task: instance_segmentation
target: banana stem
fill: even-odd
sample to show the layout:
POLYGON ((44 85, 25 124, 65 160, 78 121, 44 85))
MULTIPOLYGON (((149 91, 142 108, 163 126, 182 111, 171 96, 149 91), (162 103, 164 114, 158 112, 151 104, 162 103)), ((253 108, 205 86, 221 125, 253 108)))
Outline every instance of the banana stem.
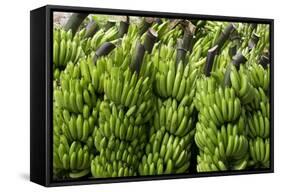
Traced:
POLYGON ((232 44, 229 49, 229 55, 231 58, 236 55, 237 50, 237 46, 234 44, 232 44))
POLYGON ((190 33, 186 31, 184 32, 183 41, 183 48, 190 52, 191 52, 193 41, 193 35, 190 33))
POLYGON ((130 17, 126 16, 126 21, 121 21, 120 24, 119 28, 118 37, 121 38, 128 32, 129 24, 129 18, 130 17))
POLYGON ((151 53, 152 50, 154 45, 157 40, 157 38, 158 36, 156 31, 151 28, 147 30, 146 35, 144 41, 144 46, 145 50, 149 53, 151 53))
POLYGON ((177 42, 177 48, 176 61, 176 65, 178 65, 182 60, 183 65, 185 63, 185 59, 187 51, 184 47, 183 41, 182 39, 178 39, 177 42))
POLYGON ((103 56, 108 54, 116 47, 113 43, 109 42, 106 42, 104 43, 99 47, 95 53, 94 60, 93 58, 94 62, 95 63, 98 58, 98 57, 103 56))
POLYGON ((252 30, 256 29, 257 27, 257 23, 251 23, 250 26, 252 30))
POLYGON ((230 23, 222 32, 218 38, 219 39, 215 42, 215 46, 217 43, 218 47, 218 50, 222 49, 221 48, 227 40, 229 37, 231 33, 235 28, 233 23, 230 23))
POLYGON ((143 45, 138 41, 136 45, 136 48, 132 58, 132 63, 131 61, 130 67, 131 71, 136 71, 138 75, 140 71, 140 70, 144 55, 145 51, 144 45, 143 45))
POLYGON ((73 13, 68 20, 64 27, 64 28, 66 31, 71 30, 73 34, 74 35, 77 31, 79 27, 83 21, 88 15, 89 14, 81 13, 73 13))
POLYGON ((104 27, 105 31, 106 31, 115 25, 116 21, 112 20, 108 20, 104 27))
POLYGON ((155 18, 155 22, 160 25, 161 24, 163 23, 161 19, 162 18, 155 18))
POLYGON ((210 75, 210 73, 212 69, 214 60, 215 58, 216 53, 217 55, 218 49, 218 45, 215 45, 214 47, 208 50, 206 61, 205 70, 205 74, 208 78, 210 75))
POLYGON ((98 25, 95 21, 91 21, 91 23, 90 21, 86 27, 86 31, 85 36, 86 38, 91 37, 99 30, 99 26, 98 25))
POLYGON ((238 70, 240 66, 240 65, 246 62, 247 60, 244 55, 240 52, 237 52, 237 53, 233 58, 232 62, 228 65, 224 76, 224 83, 225 87, 231 86, 230 85, 231 81, 230 81, 231 65, 234 65, 238 70))
POLYGON ((139 33, 139 34, 141 37, 143 33, 144 34, 151 26, 153 22, 153 18, 144 18, 140 26, 139 33))
POLYGON ((267 68, 267 67, 269 64, 269 58, 267 56, 263 55, 260 57, 260 59, 259 63, 264 67, 262 68, 267 68))
POLYGON ((249 50, 251 51, 255 46, 258 42, 260 37, 255 33, 253 33, 251 38, 248 44, 249 50))
POLYGON ((247 60, 245 56, 240 52, 238 52, 233 58, 232 63, 238 70, 240 66, 240 64, 241 64, 245 63, 247 60))

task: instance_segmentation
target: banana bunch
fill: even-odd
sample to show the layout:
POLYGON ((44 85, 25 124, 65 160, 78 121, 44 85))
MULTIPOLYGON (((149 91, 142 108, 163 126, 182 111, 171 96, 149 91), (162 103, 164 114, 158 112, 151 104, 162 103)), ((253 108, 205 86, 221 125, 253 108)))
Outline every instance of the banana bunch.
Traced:
MULTIPOLYGON (((139 161, 146 143, 146 128, 145 124, 151 119, 153 114, 152 107, 152 84, 149 76, 152 65, 145 65, 143 61, 137 65, 141 65, 140 69, 132 69, 130 65, 133 61, 133 54, 132 47, 136 46, 138 39, 135 26, 126 33, 120 43, 116 44, 116 48, 109 54, 98 59, 96 64, 104 65, 104 75, 102 80, 103 84, 104 98, 99 108, 99 116, 98 127, 94 132, 95 146, 100 153, 92 162, 92 175, 95 177, 104 177, 104 174, 114 176, 123 176, 136 174, 139 161), (123 168, 116 167, 112 170, 111 166, 116 163, 123 166, 123 168), (132 37, 137 38, 131 41, 132 37), (98 170, 105 170, 103 173, 98 170)), ((97 73, 93 67, 91 73, 97 73)), ((95 81, 95 75, 92 75, 94 84, 95 81)))
MULTIPOLYGON (((225 66, 227 61, 231 59, 228 55, 230 51, 230 46, 234 42, 230 41, 233 37, 231 36, 235 36, 236 31, 236 27, 237 26, 232 23, 221 22, 213 21, 205 21, 204 27, 199 28, 199 34, 196 36, 195 41, 192 52, 190 56, 190 63, 194 63, 198 62, 203 59, 201 58, 206 58, 207 55, 211 49, 211 48, 215 48, 216 45, 217 47, 215 59, 215 60, 219 60, 214 62, 214 70, 209 70, 214 72, 216 68, 217 69, 221 69, 225 66), (219 52, 220 53, 223 52, 220 56, 219 52)), ((202 63, 201 65, 195 64, 200 67, 202 72, 202 63)))
POLYGON ((223 82, 222 80, 226 69, 228 64, 231 63, 232 58, 234 54, 235 54, 237 50, 235 48, 233 51, 232 47, 233 45, 234 44, 230 43, 226 45, 226 48, 221 50, 219 55, 216 55, 214 60, 212 70, 211 72, 216 79, 217 79, 218 83, 223 82), (217 78, 216 76, 217 74, 217 78))
POLYGON ((95 157, 91 164, 91 171, 93 176, 98 178, 100 177, 104 177, 104 174, 109 174, 113 177, 118 176, 127 176, 120 174, 117 175, 112 172, 119 171, 120 167, 118 169, 114 169, 114 171, 110 171, 109 166, 116 163, 121 164, 126 174, 126 169, 131 170, 132 173, 136 174, 138 164, 146 141, 146 136, 144 133, 140 138, 136 138, 130 141, 120 139, 113 136, 108 137, 103 135, 104 134, 97 128, 94 134, 95 145, 97 149, 100 153, 99 155, 95 157), (104 169, 104 172, 100 172, 99 169, 104 169), (106 173, 106 169, 108 169, 108 173, 106 173))
POLYGON ((231 88, 226 88, 223 90, 222 88, 218 88, 214 93, 210 93, 200 98, 202 101, 201 106, 203 107, 199 108, 198 107, 199 111, 200 112, 198 116, 201 121, 208 124, 208 122, 212 121, 216 126, 220 126, 226 122, 231 122, 235 121, 240 117, 242 109, 241 110, 241 105, 240 101, 236 96, 234 90, 231 88))
POLYGON ((197 171, 202 172, 209 171, 232 170, 237 170, 255 167, 269 167, 269 137, 270 133, 269 106, 269 100, 267 94, 269 87, 269 68, 257 64, 260 57, 257 55, 262 53, 267 45, 260 45, 259 37, 255 33, 258 27, 260 32, 261 26, 257 27, 251 24, 245 25, 238 24, 235 29, 239 36, 233 40, 232 45, 230 44, 223 46, 220 55, 215 56, 213 69, 210 77, 202 77, 197 83, 197 90, 194 103, 199 113, 196 128, 195 141, 200 151, 197 157, 197 171), (237 52, 242 52, 242 54, 247 60, 245 64, 237 63, 234 57, 231 65, 229 66, 232 47, 234 45, 237 52), (226 82, 227 73, 230 68, 229 78, 231 86, 226 86, 226 82), (241 31, 251 31, 244 36, 241 31))
POLYGON ((252 83, 251 82, 248 72, 250 72, 242 65, 241 65, 239 70, 237 70, 232 64, 231 68, 232 67, 230 75, 231 84, 237 95, 238 95, 244 105, 245 104, 252 102, 256 95, 255 89, 252 83))
POLYGON ((238 34, 240 38, 239 48, 240 47, 245 48, 247 47, 252 35, 252 34, 256 32, 256 29, 257 25, 253 23, 237 23, 236 26, 238 34))
POLYGON ((132 73, 130 69, 123 71, 119 68, 113 66, 109 75, 104 82, 104 92, 108 99, 112 101, 116 104, 124 106, 128 108, 126 114, 132 115, 136 118, 137 122, 145 123, 151 118, 152 114, 151 107, 152 109, 152 89, 151 82, 149 77, 138 76, 136 72, 132 73))
MULTIPOLYGON (((83 66, 85 77, 88 81, 91 81, 95 91, 102 95, 104 91, 105 80, 111 72, 111 68, 117 67, 123 70, 127 69, 132 59, 132 53, 131 49, 136 43, 137 39, 132 39, 136 34, 135 27, 129 27, 128 35, 126 33, 119 44, 114 44, 116 47, 112 52, 107 55, 109 56, 104 56, 98 57, 94 63, 92 59, 96 57, 94 49, 90 49, 93 51, 86 59, 83 66)), ((141 74, 145 75, 149 72, 151 67, 141 67, 142 71, 141 74)))
POLYGON ((95 145, 98 151, 100 151, 100 156, 106 155, 106 156, 108 160, 113 160, 109 158, 111 158, 111 155, 114 160, 123 160, 118 158, 118 154, 122 155, 125 150, 129 152, 127 155, 130 154, 130 159, 132 160, 131 156, 132 158, 133 156, 135 160, 131 162, 130 160, 127 160, 127 156, 124 157, 126 157, 123 161, 134 163, 135 163, 136 159, 140 157, 141 155, 141 151, 144 147, 146 140, 146 134, 142 134, 139 138, 136 138, 130 141, 124 140, 122 140, 113 136, 108 137, 104 135, 103 134, 100 130, 101 129, 95 129, 94 132, 94 139, 95 145))
POLYGON ((185 136, 188 133, 193 129, 194 119, 192 116, 194 111, 194 106, 192 102, 192 98, 188 97, 188 95, 186 95, 184 99, 180 102, 179 102, 175 99, 170 98, 164 101, 164 102, 160 99, 158 99, 156 112, 154 118, 153 123, 153 127, 155 130, 159 130, 164 129, 171 134, 181 137, 185 136))
POLYGON ((199 112, 198 117, 198 121, 196 125, 195 141, 200 151, 197 157, 197 171, 200 172, 226 170, 236 170, 245 169, 248 163, 249 156, 248 151, 248 145, 247 132, 245 118, 245 111, 240 100, 237 96, 234 88, 222 87, 212 75, 209 77, 203 77, 197 81, 196 90, 197 90, 194 103, 199 112))
POLYGON ((53 39, 53 56, 54 72, 54 76, 57 80, 58 76, 59 78, 60 70, 65 68, 68 62, 72 61, 70 62, 76 63, 79 59, 80 58, 84 56, 84 53, 82 47, 81 47, 78 39, 73 37, 71 30, 70 30, 66 32, 65 30, 61 29, 56 29, 54 30, 53 39))
MULTIPOLYGON (((215 33, 218 34, 214 36, 218 37, 221 32, 222 34, 223 28, 227 26, 227 22, 210 21, 206 21, 204 26, 204 30, 207 32, 215 33)), ((214 42, 216 39, 217 38, 214 38, 214 42)))
POLYGON ((191 60, 194 61, 199 61, 197 60, 201 57, 205 57, 207 53, 207 52, 211 47, 213 42, 214 34, 210 33, 208 33, 208 34, 198 39, 194 44, 192 52, 190 56, 191 60))
POLYGON ((106 61, 104 57, 99 58, 94 65, 92 58, 92 53, 88 58, 88 59, 84 61, 83 66, 84 70, 85 78, 82 78, 84 82, 87 78, 88 86, 90 86, 91 91, 93 92, 93 91, 99 94, 102 94, 104 90, 103 90, 105 71, 106 71, 108 67, 107 64, 107 59, 106 61))
POLYGON ((251 103, 248 104, 244 107, 248 110, 246 111, 252 112, 256 110, 264 110, 265 106, 269 105, 269 99, 265 91, 260 87, 254 90, 256 91, 255 96, 256 96, 251 103))
POLYGON ((63 116, 61 117, 56 117, 61 119, 61 123, 56 125, 62 129, 56 132, 63 134, 66 137, 68 141, 72 142, 73 141, 80 141, 85 143, 90 147, 94 146, 93 145, 93 140, 92 136, 93 130, 95 126, 95 119, 97 119, 96 114, 92 115, 88 117, 84 117, 82 114, 78 114, 78 115, 74 113, 70 114, 66 109, 63 110, 58 108, 56 114, 63 116))
POLYGON ((156 50, 152 57, 153 63, 156 69, 155 80, 155 84, 156 94, 163 98, 171 97, 176 99, 180 101, 186 96, 193 97, 195 92, 194 91, 195 81, 197 77, 198 72, 196 69, 192 70, 190 66, 185 64, 186 63, 181 62, 176 66, 175 62, 176 60, 176 53, 175 49, 171 47, 171 43, 167 46, 161 44, 160 51, 156 50))
POLYGON ((258 24, 258 25, 253 23, 245 24, 240 23, 240 24, 237 25, 237 30, 240 37, 241 37, 240 46, 242 49, 248 47, 251 49, 252 49, 253 55, 257 56, 264 52, 269 50, 269 35, 270 37, 269 30, 269 25, 263 24, 258 24))
POLYGON ((73 142, 69 145, 67 138, 63 135, 60 136, 55 136, 54 138, 53 159, 53 167, 55 171, 59 174, 59 172, 66 172, 68 177, 73 178, 78 178, 82 177, 86 175, 90 172, 90 163, 93 158, 93 154, 90 151, 89 147, 86 145, 83 146, 80 142, 75 141, 73 142))
MULTIPOLYGON (((178 61, 178 50, 174 48, 175 41, 171 38, 166 45, 160 38, 160 42, 153 49, 151 57, 154 68, 152 73, 154 76, 155 93, 158 97, 154 105, 155 112, 154 115, 154 119, 150 120, 149 142, 146 146, 146 151, 139 166, 139 173, 142 175, 163 174, 182 173, 187 172, 190 164, 191 150, 191 146, 193 141, 194 131, 193 127, 195 120, 193 116, 194 110, 194 105, 192 101, 195 94, 195 82, 199 71, 186 64, 189 62, 189 55, 186 50, 185 53, 178 61)), ((180 34, 182 31, 178 29, 180 34)), ((165 26, 165 24, 160 25, 165 26)))
POLYGON ((61 75, 59 84, 61 85, 54 88, 54 104, 56 107, 58 112, 56 113, 59 119, 58 125, 61 129, 61 133, 65 135, 69 141, 81 141, 85 143, 93 143, 91 135, 92 135, 95 124, 97 121, 97 113, 98 113, 96 108, 97 104, 97 100, 95 90, 94 92, 94 87, 83 78, 84 70, 80 69, 85 65, 82 60, 76 65, 69 63, 64 71, 61 75))
POLYGON ((189 132, 189 133, 184 135, 183 137, 175 136, 166 131, 164 127, 163 127, 155 132, 151 131, 150 135, 149 142, 146 146, 145 153, 142 158, 141 162, 139 166, 139 171, 140 175, 148 175, 163 174, 182 173, 187 172, 190 164, 191 150, 191 146, 194 134, 194 129, 189 132))
MULTIPOLYGON (((129 26, 128 31, 123 37, 121 40, 121 44, 120 47, 121 47, 123 51, 122 54, 125 56, 130 53, 131 55, 133 49, 132 49, 135 45, 135 40, 136 42, 139 38, 138 31, 138 26, 135 24, 131 23, 129 26)), ((124 57, 120 57, 123 58, 120 60, 124 59, 124 57)))
POLYGON ((136 173, 139 160, 141 158, 143 149, 146 143, 146 128, 141 120, 137 119, 132 115, 132 111, 128 110, 124 106, 116 104, 106 98, 101 104, 99 111, 99 124, 98 128, 94 132, 94 138, 95 146, 100 153, 92 162, 92 175, 95 177, 103 177, 103 174, 110 174, 113 176, 126 176, 127 174, 131 175, 136 173), (112 171, 108 167, 115 163, 122 164, 124 170, 119 172, 119 168, 112 171), (108 172, 102 173, 99 171, 100 169, 104 170, 109 169, 108 172), (117 175, 113 172, 117 171, 117 175), (126 172, 129 170, 130 174, 126 172))
POLYGON ((94 106, 96 102, 96 93, 103 93, 104 89, 103 84, 104 86, 104 79, 106 71, 112 67, 109 60, 104 57, 98 58, 95 64, 93 61, 93 54, 90 54, 89 56, 80 60, 75 65, 71 61, 61 75, 60 82, 61 86, 68 90, 72 88, 71 92, 77 93, 82 96, 82 100, 86 102, 89 106, 94 106))
POLYGON ((268 26, 264 25, 259 25, 251 24, 247 26, 244 26, 244 30, 250 31, 248 36, 244 37, 244 41, 242 43, 242 47, 248 47, 248 60, 246 69, 240 66, 239 72, 233 70, 230 77, 231 77, 232 86, 237 90, 240 88, 240 92, 238 95, 241 97, 244 104, 248 104, 244 107, 247 111, 246 115, 247 117, 247 126, 249 130, 248 136, 249 138, 249 150, 250 158, 248 164, 248 168, 268 168, 270 164, 270 114, 268 92, 269 94, 270 74, 270 70, 268 65, 258 64, 262 54, 266 56, 269 49, 269 33, 268 26), (253 99, 243 99, 249 94, 253 95, 253 99), (243 94, 242 87, 245 87, 245 96, 242 96, 243 94), (241 86, 247 81, 248 86, 241 86))
POLYGON ((100 106, 99 123, 99 130, 102 135, 108 138, 112 136, 121 140, 129 141, 133 141, 134 139, 141 138, 144 134, 145 136, 146 129, 142 124, 141 119, 139 118, 134 118, 134 116, 132 116, 133 111, 129 109, 127 112, 120 106, 115 105, 113 102, 110 103, 106 101, 103 101, 100 106))
POLYGON ((81 45, 86 55, 90 55, 92 52, 97 50, 103 43, 113 41, 117 38, 118 30, 116 26, 114 26, 107 30, 103 28, 99 29, 93 36, 94 37, 89 37, 79 36, 79 37, 81 41, 81 45))
POLYGON ((112 67, 119 67, 124 70, 127 69, 132 59, 132 47, 134 47, 137 40, 136 32, 136 26, 130 26, 127 34, 125 34, 120 43, 120 45, 116 45, 117 47, 107 56, 103 56, 98 58, 93 66, 89 60, 89 71, 92 78, 92 84, 97 92, 101 94, 104 93, 104 89, 105 79, 108 73, 110 73, 112 67))
POLYGON ((71 112, 76 113, 82 113, 85 118, 89 117, 91 110, 96 104, 97 100, 96 95, 94 88, 92 84, 88 83, 83 79, 73 79, 68 76, 69 75, 64 75, 60 80, 60 82, 61 86, 54 90, 54 96, 56 103, 58 107, 66 109, 71 112))
MULTIPOLYGON (((224 31, 223 31, 227 26, 228 22, 224 22, 210 21, 206 21, 205 26, 204 24, 204 29, 206 33, 211 34, 209 35, 213 38, 209 37, 213 40, 207 43, 208 45, 209 43, 209 48, 213 47, 214 46, 218 43, 219 38, 222 33, 224 33, 224 31)), ((225 46, 227 46, 230 44, 228 43, 227 42, 225 46)))
MULTIPOLYGON (((270 130, 269 113, 269 105, 265 106, 264 105, 263 111, 258 111, 252 114, 250 112, 248 116, 249 132, 249 136, 253 138, 255 137, 268 138, 270 134, 270 130)), ((264 104, 263 102, 262 104, 264 104)))
MULTIPOLYGON (((218 86, 217 87, 217 82, 213 74, 209 77, 201 76, 201 78, 198 78, 197 82, 196 83, 196 93, 194 99, 194 104, 197 110, 200 111, 205 105, 209 105, 211 100, 215 101, 217 99, 218 104, 220 100, 220 98, 219 97, 215 97, 214 93, 218 86)), ((220 93, 222 95, 224 95, 224 92, 221 88, 220 90, 217 94, 218 95, 220 91, 220 93)), ((231 94, 229 93, 231 92, 227 91, 228 94, 231 94)))
POLYGON ((180 38, 183 34, 183 31, 179 25, 178 25, 173 28, 169 25, 169 21, 167 20, 166 19, 163 23, 159 24, 157 23, 152 26, 153 29, 157 32, 158 36, 160 42, 164 44, 168 44, 169 42, 169 41, 173 40, 173 43, 171 44, 175 45, 176 41, 176 39, 180 38))
MULTIPOLYGON (((135 175, 137 171, 138 163, 142 155, 143 148, 145 147, 146 141, 146 131, 145 123, 151 119, 153 113, 152 108, 152 96, 150 78, 142 76, 134 72, 133 74, 130 68, 124 71, 121 68, 113 66, 109 70, 104 81, 104 91, 105 95, 103 100, 99 107, 99 120, 98 127, 94 132, 94 136, 95 146, 100 153, 91 163, 93 177, 103 177, 107 175, 114 177, 119 176, 135 175), (118 166, 112 169, 113 164, 122 165, 122 169, 118 166)), ((112 57, 113 54, 108 56, 108 57, 112 57)))
POLYGON ((160 20, 160 22, 159 23, 155 23, 151 28, 155 30, 157 32, 158 36, 159 39, 161 40, 164 35, 170 31, 169 28, 169 21, 167 20, 160 20))
MULTIPOLYGON (((249 141, 250 153, 250 167, 259 168, 268 168, 270 165, 270 102, 268 96, 269 84, 269 80, 265 80, 260 79, 258 82, 256 78, 253 84, 257 87, 257 96, 254 101, 250 105, 250 109, 247 115, 249 131, 249 135, 250 139, 249 141)), ((262 76, 266 77, 269 73, 269 69, 264 69, 260 66, 255 66, 255 64, 251 70, 257 69, 250 73, 260 74, 262 70, 263 72, 262 76)))
POLYGON ((54 158, 56 173, 57 176, 65 177, 76 178, 88 175, 90 172, 90 163, 93 158, 94 148, 94 138, 93 134, 95 126, 98 122, 98 111, 100 100, 96 98, 96 93, 89 77, 89 70, 87 67, 87 58, 83 59, 80 59, 78 63, 74 64, 70 61, 58 79, 54 81, 53 103, 54 109, 54 124, 54 158))
POLYGON ((255 63, 251 65, 250 65, 248 69, 249 71, 249 75, 251 83, 255 88, 261 87, 264 91, 268 91, 269 87, 270 78, 270 74, 269 67, 265 68, 264 68, 260 65, 255 63))
POLYGON ((148 157, 147 155, 143 156, 142 160, 139 166, 139 170, 140 175, 161 175, 165 173, 167 174, 171 174, 172 172, 173 167, 172 166, 172 160, 169 160, 168 164, 166 169, 164 171, 164 162, 162 157, 160 157, 158 152, 154 152, 156 153, 149 153, 148 157))
MULTIPOLYGON (((88 32, 86 28, 87 27, 82 27, 80 31, 76 33, 74 37, 73 38, 81 47, 86 56, 92 54, 92 52, 97 50, 102 44, 106 42, 115 40, 117 37, 118 31, 117 26, 114 25, 107 29, 106 26, 102 26, 101 28, 97 27, 97 31, 94 33, 92 37, 91 37, 87 34, 88 32)), ((90 24, 91 21, 87 23, 90 24)))
POLYGON ((110 41, 111 41, 117 38, 118 30, 117 26, 112 26, 111 28, 107 30, 103 29, 103 28, 98 31, 90 40, 89 38, 89 44, 88 49, 95 50, 100 47, 103 43, 110 41))
POLYGON ((262 168, 268 168, 270 165, 270 107, 269 102, 266 96, 266 100, 260 102, 259 108, 256 107, 254 110, 248 112, 247 116, 248 122, 249 135, 250 141, 249 139, 250 155, 251 159, 248 166, 257 168, 261 167, 262 168))
POLYGON ((269 53, 270 47, 270 34, 269 25, 265 24, 261 24, 257 25, 256 33, 259 39, 252 51, 256 58, 260 57, 260 55, 265 53, 269 53))
POLYGON ((91 165, 91 169, 92 175, 93 175, 97 178, 102 178, 121 177, 136 176, 137 174, 137 173, 132 167, 128 167, 128 165, 127 164, 122 162, 123 161, 117 161, 115 160, 111 162, 107 161, 105 157, 101 156, 97 156, 92 162, 91 165))
POLYGON ((257 137, 257 139, 250 140, 249 147, 250 145, 250 153, 252 160, 250 163, 250 165, 254 166, 256 168, 269 168, 270 166, 270 140, 269 138, 265 139, 263 139, 259 137, 257 137))
POLYGON ((238 170, 245 169, 247 165, 248 156, 248 141, 245 135, 246 132, 245 127, 245 121, 242 116, 238 121, 238 122, 233 124, 229 123, 226 125, 222 125, 220 128, 211 121, 210 122, 208 127, 199 121, 196 126, 195 141, 200 150, 200 153, 197 158, 197 171, 208 171, 231 170, 238 170))

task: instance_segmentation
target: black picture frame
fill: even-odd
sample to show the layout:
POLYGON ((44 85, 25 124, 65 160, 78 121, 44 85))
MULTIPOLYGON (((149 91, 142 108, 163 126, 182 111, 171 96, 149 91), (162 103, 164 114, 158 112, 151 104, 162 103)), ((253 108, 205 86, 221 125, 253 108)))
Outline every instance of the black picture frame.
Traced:
POLYGON ((98 8, 47 5, 46 6, 30 11, 30 103, 30 180, 41 185, 48 186, 62 186, 88 184, 125 182, 172 179, 218 176, 264 173, 274 173, 274 20, 270 19, 223 16, 190 14, 180 13, 156 12, 131 10, 110 9, 98 8), (77 12, 94 13, 116 15, 143 16, 147 16, 171 18, 182 18, 207 20, 226 21, 261 23, 270 24, 270 68, 272 72, 270 74, 270 103, 270 144, 271 148, 270 161, 270 169, 239 171, 225 171, 206 173, 186 174, 151 176, 113 178, 80 180, 70 181, 52 181, 52 94, 53 86, 52 81, 53 77, 52 70, 52 49, 53 11, 68 12, 77 12))

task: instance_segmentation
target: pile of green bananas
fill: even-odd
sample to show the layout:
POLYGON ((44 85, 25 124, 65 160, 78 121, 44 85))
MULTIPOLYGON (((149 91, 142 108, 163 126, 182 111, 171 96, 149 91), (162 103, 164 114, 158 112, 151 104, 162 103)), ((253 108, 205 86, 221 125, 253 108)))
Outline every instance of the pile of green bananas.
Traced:
POLYGON ((101 178, 174 174, 234 170, 251 170, 270 167, 270 106, 269 27, 264 24, 234 23, 214 21, 150 18, 120 17, 118 21, 113 21, 104 15, 85 15, 73 14, 67 26, 55 28, 53 35, 53 165, 54 179, 101 178))

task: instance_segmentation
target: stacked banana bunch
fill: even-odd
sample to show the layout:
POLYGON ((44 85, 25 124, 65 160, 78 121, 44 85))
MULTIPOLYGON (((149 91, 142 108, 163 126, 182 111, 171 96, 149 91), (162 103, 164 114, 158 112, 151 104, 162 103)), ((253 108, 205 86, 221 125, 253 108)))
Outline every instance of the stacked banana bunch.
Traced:
POLYGON ((144 143, 146 142, 146 127, 141 124, 137 124, 134 118, 133 112, 128 110, 120 105, 115 105, 114 102, 106 101, 102 101, 100 108, 99 128, 95 130, 94 137, 96 149, 101 153, 92 161, 91 167, 92 175, 97 178, 106 177, 110 177, 133 176, 137 174, 136 169, 144 147, 144 143))
POLYGON ((260 167, 265 168, 269 167, 270 163, 269 161, 270 157, 270 114, 268 93, 269 85, 269 68, 264 69, 260 64, 253 63, 246 72, 241 66, 238 72, 234 68, 231 73, 231 80, 232 86, 235 90, 237 94, 241 99, 245 106, 247 119, 250 157, 251 158, 247 165, 250 167, 254 166, 256 168, 260 167))
POLYGON ((201 172, 210 171, 237 170, 243 169, 246 167, 248 158, 248 143, 245 129, 246 125, 244 112, 239 98, 237 97, 233 88, 226 88, 224 89, 218 85, 213 77, 209 77, 208 79, 203 79, 197 82, 197 89, 195 105, 199 111, 198 120, 196 127, 195 141, 200 151, 197 160, 197 171, 201 172))
POLYGON ((137 171, 138 162, 142 154, 142 152, 146 142, 146 128, 145 124, 151 119, 152 115, 152 88, 148 77, 144 78, 139 76, 128 68, 125 72, 118 68, 113 66, 110 76, 105 81, 104 85, 105 97, 100 106, 99 127, 94 134, 95 145, 100 154, 92 163, 92 173, 94 177, 104 177, 129 176, 136 175, 137 171), (122 165, 121 167, 116 165, 122 165))
POLYGON ((81 177, 88 174, 90 171, 90 164, 93 157, 93 152, 94 141, 93 136, 94 128, 97 122, 98 113, 97 109, 99 105, 97 99, 95 90, 91 82, 88 65, 89 59, 81 59, 75 66, 72 62, 68 63, 64 71, 60 75, 59 81, 54 81, 54 148, 53 152, 54 160, 53 166, 56 173, 63 174, 64 177, 70 177, 74 178, 81 177))
POLYGON ((252 113, 248 115, 249 123, 249 133, 250 139, 250 154, 251 158, 250 165, 256 168, 268 168, 270 165, 270 107, 270 102, 269 98, 270 94, 270 77, 269 58, 268 60, 269 52, 269 27, 265 25, 258 25, 256 29, 256 33, 258 34, 259 40, 256 44, 252 49, 250 56, 253 62, 249 69, 250 73, 249 74, 251 81, 252 85, 256 88, 256 96, 254 101, 251 107, 252 109, 252 113), (262 53, 262 56, 259 54, 262 53))
POLYGON ((96 79, 98 76, 93 68, 98 69, 97 72, 102 73, 105 69, 101 62, 95 63, 98 65, 93 65, 92 59, 95 51, 101 44, 108 40, 112 40, 116 31, 116 26, 106 30, 103 28, 98 31, 97 35, 92 34, 92 38, 89 37, 88 31, 84 28, 79 31, 73 36, 71 30, 59 29, 54 29, 54 43, 53 47, 54 51, 53 55, 54 77, 54 141, 53 152, 54 160, 53 164, 54 170, 54 175, 59 178, 77 178, 85 176, 90 173, 90 165, 96 151, 94 147, 94 129, 98 122, 98 111, 101 100, 97 98, 97 94, 103 92, 103 87, 96 79), (87 42, 94 42, 96 45, 90 44, 87 42), (99 41, 93 40, 99 38, 99 41))
POLYGON ((130 26, 127 34, 125 34, 120 43, 110 54, 97 60, 97 64, 100 62, 106 64, 106 69, 103 75, 103 85, 104 97, 99 108, 99 120, 98 127, 94 132, 95 147, 99 151, 99 155, 95 157, 91 164, 91 171, 94 178, 133 176, 137 175, 139 161, 143 153, 147 138, 147 130, 146 126, 148 122, 152 117, 153 113, 152 108, 153 98, 151 81, 149 76, 151 69, 151 65, 146 65, 140 62, 141 68, 137 70, 129 65, 133 62, 133 49, 136 44, 136 40, 131 39, 136 37, 136 26, 130 26))
POLYGON ((248 165, 251 168, 268 168, 270 164, 270 105, 269 96, 270 92, 269 88, 270 80, 270 74, 268 54, 269 48, 269 28, 265 25, 257 25, 251 24, 241 29, 253 32, 245 38, 249 43, 242 42, 242 46, 248 46, 248 56, 247 69, 241 68, 237 71, 233 68, 231 75, 231 83, 237 93, 240 87, 240 96, 243 102, 246 104, 245 108, 247 113, 248 135, 250 159, 248 165), (244 91, 245 93, 244 99, 242 96, 244 91), (252 99, 246 95, 252 95, 252 99), (244 85, 248 83, 248 87, 244 85), (244 86, 246 90, 242 90, 244 86))
POLYGON ((146 146, 144 155, 139 166, 139 171, 140 175, 150 175, 165 174, 182 173, 187 172, 190 165, 191 149, 194 133, 194 122, 195 120, 193 114, 195 109, 192 101, 195 94, 195 81, 197 77, 197 69, 192 70, 188 63, 186 50, 181 59, 177 60, 179 55, 173 45, 174 43, 172 38, 166 46, 161 40, 157 48, 153 50, 151 57, 155 69, 154 81, 155 93, 158 97, 155 107, 155 115, 151 122, 151 127, 149 133, 149 142, 146 146))
MULTIPOLYGON (((242 27, 252 32, 238 42, 228 42, 222 46, 222 50, 215 57, 213 61, 215 68, 211 69, 211 74, 202 77, 197 83, 197 89, 195 103, 196 108, 199 112, 196 128, 195 140, 200 152, 197 158, 197 171, 202 172, 209 171, 238 170, 256 167, 268 168, 270 164, 269 159, 270 152, 269 139, 270 132, 268 88, 269 90, 269 71, 268 64, 265 69, 259 62, 260 56, 269 46, 260 43, 254 42, 251 37, 256 33, 262 34, 261 29, 265 31, 264 27, 258 26, 259 30, 253 29, 253 25, 247 25, 242 27), (233 55, 231 48, 235 44, 236 49, 233 55), (230 63, 229 57, 234 55, 230 63), (226 48, 229 55, 226 54, 226 48)), ((241 30, 238 25, 236 32, 241 35, 241 30)))

